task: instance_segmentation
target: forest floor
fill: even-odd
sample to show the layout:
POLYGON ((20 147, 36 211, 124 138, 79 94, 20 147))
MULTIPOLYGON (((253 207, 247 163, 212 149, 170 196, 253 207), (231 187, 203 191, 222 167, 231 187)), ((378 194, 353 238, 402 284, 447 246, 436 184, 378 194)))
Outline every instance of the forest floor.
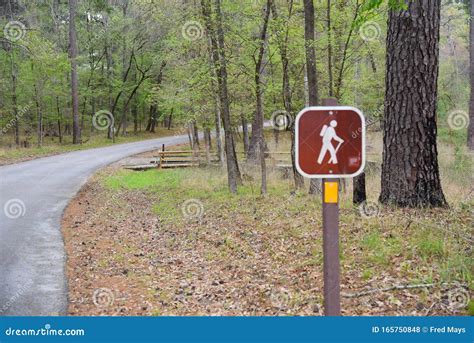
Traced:
POLYGON ((64 136, 64 143, 59 143, 58 137, 45 137, 43 146, 39 147, 32 143, 29 148, 11 146, 11 141, 8 145, 4 139, 0 143, 0 166, 4 165, 17 163, 43 157, 50 156, 73 151, 109 146, 115 144, 136 142, 137 141, 152 139, 168 136, 175 134, 183 134, 183 130, 173 128, 170 130, 158 126, 155 133, 143 132, 136 133, 131 133, 126 136, 121 135, 117 136, 114 143, 106 137, 106 133, 99 134, 88 137, 83 137, 83 144, 73 145, 71 136, 64 136))
MULTIPOLYGON (((124 171, 117 162, 93 176, 66 209, 63 221, 63 231, 68 258, 67 267, 71 315, 323 315, 323 297, 321 206, 320 196, 309 196, 306 190, 294 191, 292 180, 285 177, 269 163, 268 196, 260 196, 258 170, 241 163, 244 182, 237 195, 229 195, 225 173, 213 167, 175 170, 124 171)), ((351 202, 351 185, 341 194, 340 237, 342 315, 474 315, 473 292, 473 211, 474 201, 471 159, 447 144, 440 144, 440 166, 444 190, 450 204, 450 209, 399 209, 382 206, 376 202, 380 189, 379 165, 381 153, 380 133, 371 133, 369 140, 369 158, 376 167, 368 170, 367 187, 369 200, 365 207, 354 207, 351 202)), ((282 138, 280 145, 269 144, 271 150, 288 150, 288 140, 282 138)))

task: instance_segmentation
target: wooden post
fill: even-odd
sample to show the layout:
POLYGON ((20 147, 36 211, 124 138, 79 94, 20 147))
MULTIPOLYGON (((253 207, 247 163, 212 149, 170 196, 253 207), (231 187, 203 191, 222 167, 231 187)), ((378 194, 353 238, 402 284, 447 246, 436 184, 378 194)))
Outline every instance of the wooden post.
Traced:
MULTIPOLYGON (((337 316, 341 315, 340 302, 340 273, 339 250, 339 189, 340 183, 338 178, 322 179, 322 203, 323 225, 323 254, 324 258, 323 262, 324 278, 324 312, 326 316, 337 316)), ((323 106, 337 106, 337 99, 323 99, 323 106)))
POLYGON ((163 166, 163 164, 165 156, 164 151, 165 153, 165 144, 162 144, 162 149, 161 154, 158 155, 160 155, 160 159, 159 168, 161 169, 163 166))

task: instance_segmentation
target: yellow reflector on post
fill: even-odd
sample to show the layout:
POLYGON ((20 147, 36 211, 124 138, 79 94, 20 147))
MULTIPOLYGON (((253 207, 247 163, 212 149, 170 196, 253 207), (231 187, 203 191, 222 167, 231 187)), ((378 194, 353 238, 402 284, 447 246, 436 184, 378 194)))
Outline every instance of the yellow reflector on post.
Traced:
POLYGON ((333 203, 337 204, 338 202, 338 182, 324 182, 324 202, 327 203, 333 203))

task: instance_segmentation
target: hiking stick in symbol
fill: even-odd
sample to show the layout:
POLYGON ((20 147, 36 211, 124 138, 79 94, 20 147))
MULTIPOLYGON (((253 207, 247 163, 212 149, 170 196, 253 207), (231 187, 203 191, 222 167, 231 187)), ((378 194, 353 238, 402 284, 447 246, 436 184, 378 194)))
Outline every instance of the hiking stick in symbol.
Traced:
POLYGON ((341 146, 345 141, 337 135, 335 129, 337 126, 337 121, 333 119, 330 123, 330 126, 326 125, 321 129, 320 136, 324 138, 322 138, 323 145, 320 152, 317 163, 321 165, 327 153, 329 152, 330 158, 327 164, 337 164, 338 162, 337 157, 337 153, 341 146), (334 140, 339 143, 335 149, 332 141, 334 140))

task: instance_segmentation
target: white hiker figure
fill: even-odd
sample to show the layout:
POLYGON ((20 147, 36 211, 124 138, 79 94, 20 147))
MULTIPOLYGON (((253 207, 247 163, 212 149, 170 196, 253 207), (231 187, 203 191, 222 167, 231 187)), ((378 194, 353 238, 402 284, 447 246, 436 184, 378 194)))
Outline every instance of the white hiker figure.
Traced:
POLYGON ((325 124, 320 133, 320 136, 323 137, 322 140, 323 144, 317 161, 318 164, 322 164, 323 161, 328 151, 329 151, 330 155, 330 159, 327 164, 337 164, 338 162, 336 154, 340 147, 345 141, 337 135, 335 129, 337 125, 337 120, 332 120, 329 126, 325 124), (336 148, 334 148, 332 140, 339 142, 336 148))

